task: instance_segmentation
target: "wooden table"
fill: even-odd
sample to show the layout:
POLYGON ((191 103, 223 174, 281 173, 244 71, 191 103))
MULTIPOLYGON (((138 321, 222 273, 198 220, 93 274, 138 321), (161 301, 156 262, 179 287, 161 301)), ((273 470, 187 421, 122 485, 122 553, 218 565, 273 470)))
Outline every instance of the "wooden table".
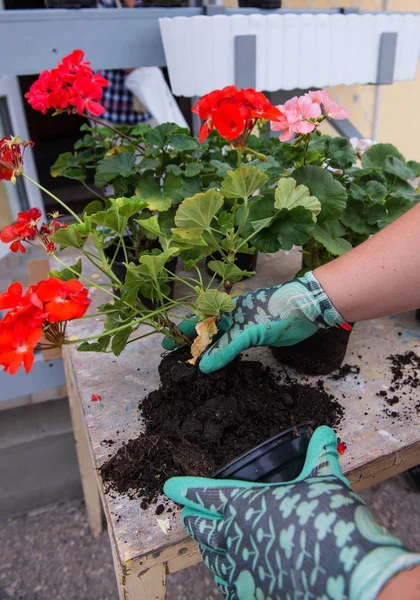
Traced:
MULTIPOLYGON (((97 468, 124 443, 138 435, 142 428, 138 407, 139 400, 159 385, 157 368, 161 358, 161 336, 155 335, 128 346, 119 359, 111 354, 78 353, 75 346, 67 347, 64 355, 69 397, 88 517, 93 534, 98 534, 102 528, 102 505, 106 516, 120 595, 123 600, 163 600, 166 596, 166 576, 200 562, 201 558, 196 544, 188 538, 181 525, 178 512, 156 516, 154 506, 142 511, 139 499, 131 500, 126 496, 105 492, 97 468), (101 396, 101 402, 91 402, 92 393, 101 396), (110 439, 117 442, 110 447, 103 441, 110 439)), ((338 433, 347 444, 347 452, 339 459, 355 490, 362 490, 420 463, 420 411, 414 407, 420 403, 420 390, 401 397, 399 404, 391 408, 408 415, 398 420, 386 414, 387 404, 377 393, 390 387, 391 374, 386 356, 420 348, 420 328, 412 312, 400 315, 357 324, 351 336, 345 362, 361 366, 360 374, 335 381, 325 376, 325 387, 346 407, 346 414, 338 433)), ((251 288, 266 287, 291 279, 299 267, 300 253, 293 252, 259 256, 258 275, 235 286, 238 294, 251 288)), ((70 335, 79 338, 93 334, 100 326, 97 317, 73 323, 70 335)), ((269 349, 251 349, 248 359, 258 359, 267 364, 274 364, 269 349)), ((93 305, 103 300, 99 291, 92 289, 93 305)))

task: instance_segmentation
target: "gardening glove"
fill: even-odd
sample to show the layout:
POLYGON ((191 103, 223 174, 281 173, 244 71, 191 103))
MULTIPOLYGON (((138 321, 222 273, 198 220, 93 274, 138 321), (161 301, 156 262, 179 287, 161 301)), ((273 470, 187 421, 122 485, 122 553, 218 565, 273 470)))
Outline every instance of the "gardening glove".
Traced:
MULTIPOLYGON (((302 277, 268 289, 261 289, 235 298, 236 308, 221 321, 224 332, 202 357, 200 363, 200 369, 205 373, 213 372, 225 366, 243 351, 254 346, 287 346, 295 344, 311 336, 320 328, 326 328, 344 323, 344 319, 335 308, 312 272, 308 272, 302 277)), ((185 321, 178 326, 183 331, 188 328, 188 335, 194 335, 195 322, 185 321)), ((174 345, 170 348, 163 342, 166 349, 173 349, 174 345)))
POLYGON ((166 482, 164 490, 168 497, 185 506, 182 512, 183 523, 191 537, 197 541, 205 563, 214 574, 216 583, 228 600, 288 600, 294 598, 326 600, 374 600, 385 584, 397 573, 420 564, 420 555, 409 552, 401 542, 376 523, 361 499, 351 490, 349 482, 343 475, 338 461, 337 440, 332 429, 322 426, 317 429, 311 438, 304 467, 299 477, 290 483, 262 484, 231 480, 220 480, 192 477, 173 478, 166 482))

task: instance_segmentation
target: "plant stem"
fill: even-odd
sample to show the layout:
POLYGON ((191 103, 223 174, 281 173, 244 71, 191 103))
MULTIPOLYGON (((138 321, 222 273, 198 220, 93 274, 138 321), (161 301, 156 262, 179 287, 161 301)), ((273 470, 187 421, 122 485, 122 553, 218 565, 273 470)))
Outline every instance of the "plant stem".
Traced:
POLYGON ((242 155, 240 150, 238 148, 237 151, 237 168, 240 168, 242 164, 242 155))
POLYGON ((81 182, 88 191, 89 191, 103 201, 106 202, 106 198, 101 195, 92 188, 87 184, 83 181, 81 181, 81 182))
POLYGON ((118 254, 118 252, 121 246, 121 237, 118 241, 118 243, 113 257, 110 264, 109 265, 110 269, 112 269, 112 267, 115 261, 118 254))
POLYGON ((120 235, 120 240, 122 244, 123 251, 126 264, 128 265, 129 261, 126 246, 124 240, 123 235, 120 235))
POLYGON ((307 165, 306 164, 308 149, 309 144, 311 137, 312 136, 308 136, 307 140, 306 140, 304 152, 303 166, 307 165))
POLYGON ((47 194, 52 198, 59 204, 70 214, 75 218, 78 223, 83 223, 79 216, 75 213, 62 201, 56 196, 37 182, 24 172, 22 170, 22 176, 32 183, 42 191, 47 194))
POLYGON ((86 277, 79 273, 70 266, 69 266, 60 259, 54 254, 50 255, 60 264, 64 267, 72 272, 76 277, 77 278, 81 279, 90 285, 95 287, 103 291, 107 294, 111 296, 115 299, 119 299, 118 296, 99 285, 95 282, 92 281, 86 277))
POLYGON ((96 118, 92 116, 89 116, 85 114, 83 114, 79 116, 81 116, 87 120, 95 123, 112 131, 121 137, 125 138, 131 142, 135 141, 135 140, 126 134, 120 131, 112 126, 107 124, 96 118))

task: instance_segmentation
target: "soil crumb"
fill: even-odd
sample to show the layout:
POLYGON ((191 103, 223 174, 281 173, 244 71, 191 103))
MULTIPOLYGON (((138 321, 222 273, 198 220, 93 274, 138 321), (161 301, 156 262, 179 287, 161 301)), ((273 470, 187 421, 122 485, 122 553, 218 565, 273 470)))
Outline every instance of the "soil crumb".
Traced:
POLYGON ((343 407, 320 386, 302 385, 289 377, 287 384, 277 382, 275 374, 259 362, 235 360, 224 369, 209 375, 202 374, 198 368, 186 363, 187 355, 183 349, 166 355, 159 366, 161 386, 146 397, 141 404, 142 415, 145 420, 145 433, 130 441, 101 467, 101 473, 108 490, 126 493, 131 497, 142 497, 142 508, 147 507, 162 491, 165 481, 174 475, 210 476, 219 468, 265 440, 296 424, 312 422, 315 427, 321 425, 337 426, 343 415, 343 407))
POLYGON ((338 380, 342 379, 351 374, 354 375, 358 375, 360 372, 360 367, 355 365, 344 364, 343 366, 331 374, 329 377, 334 380, 338 380))

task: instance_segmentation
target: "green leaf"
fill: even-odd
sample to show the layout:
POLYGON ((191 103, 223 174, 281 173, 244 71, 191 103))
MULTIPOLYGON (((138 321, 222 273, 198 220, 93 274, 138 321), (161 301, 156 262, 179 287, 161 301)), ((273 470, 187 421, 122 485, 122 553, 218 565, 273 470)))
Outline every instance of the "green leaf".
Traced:
POLYGON ((240 281, 246 277, 250 277, 256 273, 242 270, 233 263, 227 264, 221 261, 217 261, 211 260, 207 265, 211 270, 221 277, 223 281, 228 281, 235 282, 240 281))
POLYGON ((72 271, 68 267, 61 270, 51 270, 48 276, 57 278, 63 281, 68 281, 72 279, 78 279, 78 275, 80 275, 82 271, 82 263, 80 258, 75 264, 71 266, 72 271), (76 271, 76 275, 73 271, 76 271))
POLYGON ((163 187, 165 195, 171 198, 171 202, 175 204, 180 202, 185 198, 182 194, 182 179, 174 174, 170 173, 166 175, 163 187))
POLYGON ((395 182, 391 183, 391 196, 401 197, 412 201, 416 203, 419 197, 416 189, 412 185, 406 182, 399 179, 395 182))
POLYGON ((183 172, 181 168, 177 165, 172 163, 166 166, 166 172, 168 173, 172 173, 177 176, 180 176, 183 172))
POLYGON ((147 201, 149 209, 153 211, 166 211, 172 206, 172 199, 168 194, 162 191, 159 183, 152 174, 147 174, 142 176, 137 185, 136 190, 136 194, 147 201))
POLYGON ((159 237, 163 235, 163 233, 160 227, 159 221, 157 215, 153 215, 153 216, 147 219, 137 219, 136 221, 140 226, 143 229, 152 234, 155 238, 159 237))
POLYGON ((110 198, 111 206, 115 208, 122 217, 128 218, 139 213, 148 206, 148 202, 136 196, 130 197, 110 198))
POLYGON ((387 193, 387 188, 379 182, 375 181, 369 181, 366 185, 366 192, 369 198, 374 202, 380 202, 386 197, 387 193))
POLYGON ((299 168, 293 172, 293 178, 299 183, 308 187, 311 195, 316 197, 321 204, 321 211, 317 217, 317 222, 321 222, 338 218, 346 206, 347 196, 344 186, 332 176, 330 172, 320 167, 310 165, 299 168))
POLYGON ((155 171, 158 166, 159 168, 161 161, 157 158, 149 158, 145 157, 141 162, 139 166, 143 171, 145 171, 150 170, 155 171))
POLYGON ((130 304, 136 301, 139 291, 146 297, 155 302, 159 297, 158 290, 167 295, 170 289, 166 282, 168 281, 168 276, 164 271, 165 264, 177 253, 177 249, 172 248, 159 254, 154 254, 142 255, 140 258, 140 264, 128 263, 126 278, 122 290, 122 299, 130 304))
POLYGON ((341 237, 347 233, 338 220, 335 221, 330 221, 315 225, 312 235, 315 239, 325 247, 327 251, 336 256, 339 256, 352 249, 352 245, 346 240, 341 237))
POLYGON ((106 352, 110 341, 110 336, 106 335, 100 337, 97 341, 91 342, 83 341, 77 348, 78 351, 83 352, 106 352))
POLYGON ((375 229, 368 223, 367 218, 365 202, 357 201, 350 198, 348 200, 347 206, 340 217, 340 221, 356 233, 361 234, 371 234, 375 232, 375 229))
POLYGON ((104 208, 104 204, 102 201, 98 200, 93 200, 85 207, 82 213, 82 216, 86 215, 90 215, 100 211, 104 208))
POLYGON ((310 233, 314 227, 312 213, 301 206, 290 209, 275 210, 274 205, 274 195, 272 190, 268 190, 249 204, 249 214, 243 234, 244 239, 255 233, 251 242, 256 249, 268 253, 272 253, 281 249, 290 250, 293 245, 302 245, 308 241, 310 233))
POLYGON ((188 135, 184 134, 173 134, 170 139, 170 146, 176 150, 181 152, 188 151, 193 151, 199 149, 199 143, 193 138, 188 135))
POLYGON ((223 211, 219 214, 218 219, 218 227, 222 234, 226 235, 229 230, 233 229, 234 224, 233 223, 233 214, 226 211, 223 211))
POLYGON ((202 163, 198 162, 192 162, 187 165, 187 167, 184 172, 185 177, 193 177, 199 174, 203 169, 204 168, 202 163))
POLYGON ((168 143, 170 137, 174 132, 178 130, 178 126, 174 123, 164 123, 157 126, 146 132, 143 136, 146 141, 150 144, 159 148, 164 148, 168 143))
POLYGON ((192 239, 201 237, 204 231, 209 231, 212 220, 223 205, 223 198, 221 194, 213 188, 204 193, 197 194, 191 198, 185 199, 180 205, 175 216, 175 223, 177 227, 173 232, 184 238, 192 239))
POLYGON ((385 208, 387 212, 386 216, 378 221, 378 226, 381 228, 385 227, 394 221, 401 216, 411 208, 412 208, 412 204, 409 199, 394 197, 390 197, 385 203, 385 208))
POLYGON ((115 356, 120 356, 120 355, 126 346, 129 338, 134 329, 130 327, 126 327, 120 331, 115 334, 112 338, 111 349, 115 356))
POLYGON ((203 191, 203 184, 200 176, 195 177, 190 177, 182 180, 182 186, 181 190, 183 198, 189 198, 203 191))
POLYGON ((382 221, 387 218, 387 212, 385 206, 377 203, 368 208, 366 214, 366 220, 369 225, 377 225, 379 221, 382 221))
POLYGON ((420 162, 414 161, 416 160, 411 160, 406 163, 409 169, 411 169, 416 177, 420 177, 420 162))
POLYGON ((72 247, 82 249, 89 236, 90 228, 87 223, 74 223, 65 228, 59 230, 50 238, 53 242, 63 247, 72 247))
POLYGON ((317 217, 317 222, 328 221, 332 221, 340 216, 346 206, 347 198, 346 190, 344 186, 332 176, 330 172, 320 167, 310 165, 293 170, 293 179, 309 188, 311 195, 316 197, 321 204, 321 211, 317 217))
POLYGON ((228 171, 232 170, 232 166, 227 162, 223 162, 218 160, 210 160, 210 165, 212 165, 216 170, 217 175, 222 178, 226 178, 228 174, 228 171))
POLYGON ((127 218, 121 215, 118 210, 114 207, 106 210, 100 211, 94 214, 89 216, 91 222, 101 226, 104 228, 108 228, 114 231, 120 235, 124 233, 127 223, 127 218))
POLYGON ((133 174, 135 167, 136 158, 134 154, 127 152, 122 152, 116 155, 107 157, 98 162, 95 178, 95 184, 101 188, 107 183, 118 177, 127 177, 133 174))
POLYGON ((319 201, 315 196, 311 196, 308 188, 304 185, 297 185, 295 179, 291 178, 282 178, 278 183, 277 188, 275 191, 275 208, 280 210, 285 209, 290 210, 298 206, 305 208, 312 213, 314 221, 316 221, 315 217, 321 212, 321 205, 319 201))
POLYGON ((173 211, 166 211, 158 214, 159 225, 163 235, 171 237, 172 233, 172 229, 175 227, 174 216, 173 211))
POLYGON ((386 158, 383 169, 384 171, 393 175, 405 181, 409 179, 414 179, 415 175, 411 169, 406 166, 405 162, 394 156, 391 156, 386 158))
POLYGON ((195 258, 191 258, 187 260, 184 264, 184 269, 188 271, 193 269, 197 264, 199 262, 205 258, 207 257, 205 256, 207 255, 198 253, 195 258))
POLYGON ((227 293, 212 289, 210 289, 200 294, 196 303, 199 309, 204 316, 218 316, 226 312, 231 312, 235 307, 235 302, 227 293))
POLYGON ((329 164, 331 167, 344 170, 350 168, 356 160, 356 153, 346 137, 334 137, 327 139, 326 152, 329 159, 329 164))
POLYGON ((397 149, 394 145, 390 144, 375 144, 368 150, 362 155, 361 163, 364 168, 377 167, 383 168, 387 157, 396 157, 404 162, 404 157, 397 149))
POLYGON ((346 171, 346 174, 350 176, 355 180, 361 179, 371 175, 377 175, 381 173, 382 169, 379 167, 371 167, 362 169, 358 167, 354 166, 346 171))
POLYGON ((84 181, 86 177, 84 170, 77 166, 74 166, 74 157, 71 152, 67 152, 59 155, 57 159, 50 169, 50 173, 52 177, 62 176, 71 179, 80 181, 84 181))
POLYGON ((366 199, 367 195, 367 192, 365 184, 361 184, 361 185, 358 184, 353 182, 350 186, 349 191, 350 195, 353 199, 362 201, 366 199))
POLYGON ((252 166, 244 166, 232 171, 233 170, 228 171, 226 179, 222 183, 220 190, 223 195, 228 198, 241 198, 245 201, 264 185, 267 181, 267 176, 259 171, 258 167, 252 166))
POLYGON ((144 123, 138 123, 132 131, 130 132, 132 136, 138 136, 143 137, 145 133, 152 130, 152 129, 151 125, 144 123))

